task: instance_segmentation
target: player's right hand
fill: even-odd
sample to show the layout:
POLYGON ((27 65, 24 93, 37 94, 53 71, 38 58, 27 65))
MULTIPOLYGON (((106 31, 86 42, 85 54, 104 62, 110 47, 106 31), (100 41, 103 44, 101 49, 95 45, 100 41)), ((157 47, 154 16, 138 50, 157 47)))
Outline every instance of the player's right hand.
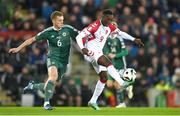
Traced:
POLYGON ((143 48, 144 44, 141 40, 142 39, 137 38, 133 41, 140 47, 142 46, 143 48))
POLYGON ((18 53, 20 50, 21 49, 15 48, 11 48, 9 51, 9 53, 18 53))
POLYGON ((91 51, 86 48, 83 48, 82 51, 83 54, 89 56, 93 56, 94 54, 95 53, 91 51))

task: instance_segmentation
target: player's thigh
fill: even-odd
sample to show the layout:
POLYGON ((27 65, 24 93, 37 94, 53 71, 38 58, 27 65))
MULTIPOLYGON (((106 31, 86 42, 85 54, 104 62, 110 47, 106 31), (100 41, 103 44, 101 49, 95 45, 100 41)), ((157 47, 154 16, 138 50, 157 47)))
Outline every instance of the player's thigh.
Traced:
POLYGON ((58 77, 58 71, 59 65, 58 61, 52 58, 47 58, 47 62, 48 74, 48 78, 51 80, 56 81, 58 77))
POLYGON ((60 63, 60 66, 58 68, 58 78, 60 81, 61 77, 62 79, 65 74, 67 69, 67 65, 65 64, 60 63))
POLYGON ((54 81, 56 81, 58 77, 58 70, 56 66, 54 65, 52 65, 48 67, 48 79, 54 81))
POLYGON ((112 64, 110 60, 104 55, 103 55, 99 57, 97 61, 98 64, 103 66, 107 67, 111 64, 112 64))

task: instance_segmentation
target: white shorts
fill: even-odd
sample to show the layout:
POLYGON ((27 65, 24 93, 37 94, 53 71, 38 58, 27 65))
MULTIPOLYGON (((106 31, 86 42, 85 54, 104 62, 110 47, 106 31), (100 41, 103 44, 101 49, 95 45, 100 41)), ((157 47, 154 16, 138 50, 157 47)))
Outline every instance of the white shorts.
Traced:
POLYGON ((99 58, 100 57, 104 54, 101 52, 96 52, 96 54, 95 52, 93 56, 88 56, 84 55, 85 59, 89 62, 91 62, 91 63, 97 74, 98 74, 102 71, 107 71, 107 68, 104 66, 98 64, 97 61, 99 58))

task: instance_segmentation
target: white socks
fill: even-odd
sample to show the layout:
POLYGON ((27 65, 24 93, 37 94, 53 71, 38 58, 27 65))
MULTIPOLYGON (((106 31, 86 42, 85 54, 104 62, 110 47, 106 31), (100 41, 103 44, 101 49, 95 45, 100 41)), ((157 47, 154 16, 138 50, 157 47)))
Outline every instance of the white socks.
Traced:
POLYGON ((48 104, 50 104, 49 101, 45 101, 44 103, 44 107, 48 104))
POLYGON ((103 83, 99 80, 96 85, 95 90, 92 97, 91 96, 90 103, 96 103, 96 102, 98 98, 102 92, 104 88, 105 84, 106 83, 103 83))
MULTIPOLYGON (((98 98, 102 92, 105 86, 105 83, 103 83, 99 80, 96 85, 93 95, 90 100, 89 102, 92 103, 96 103, 98 98)), ((110 66, 109 67, 108 65, 107 70, 111 77, 115 79, 120 85, 123 85, 124 82, 121 78, 119 74, 116 69, 115 69, 113 65, 110 66)))
POLYGON ((122 86, 124 82, 121 78, 118 72, 114 67, 115 66, 111 65, 107 67, 108 74, 114 79, 122 86))

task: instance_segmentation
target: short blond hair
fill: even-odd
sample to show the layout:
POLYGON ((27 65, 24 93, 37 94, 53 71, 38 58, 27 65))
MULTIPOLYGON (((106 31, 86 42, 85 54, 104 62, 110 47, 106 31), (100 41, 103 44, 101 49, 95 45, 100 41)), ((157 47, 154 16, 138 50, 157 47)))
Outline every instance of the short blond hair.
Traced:
POLYGON ((50 17, 51 17, 51 21, 52 20, 58 16, 63 16, 63 13, 59 11, 56 11, 52 12, 52 13, 50 17))
POLYGON ((111 23, 116 26, 118 26, 117 22, 113 21, 111 23))

